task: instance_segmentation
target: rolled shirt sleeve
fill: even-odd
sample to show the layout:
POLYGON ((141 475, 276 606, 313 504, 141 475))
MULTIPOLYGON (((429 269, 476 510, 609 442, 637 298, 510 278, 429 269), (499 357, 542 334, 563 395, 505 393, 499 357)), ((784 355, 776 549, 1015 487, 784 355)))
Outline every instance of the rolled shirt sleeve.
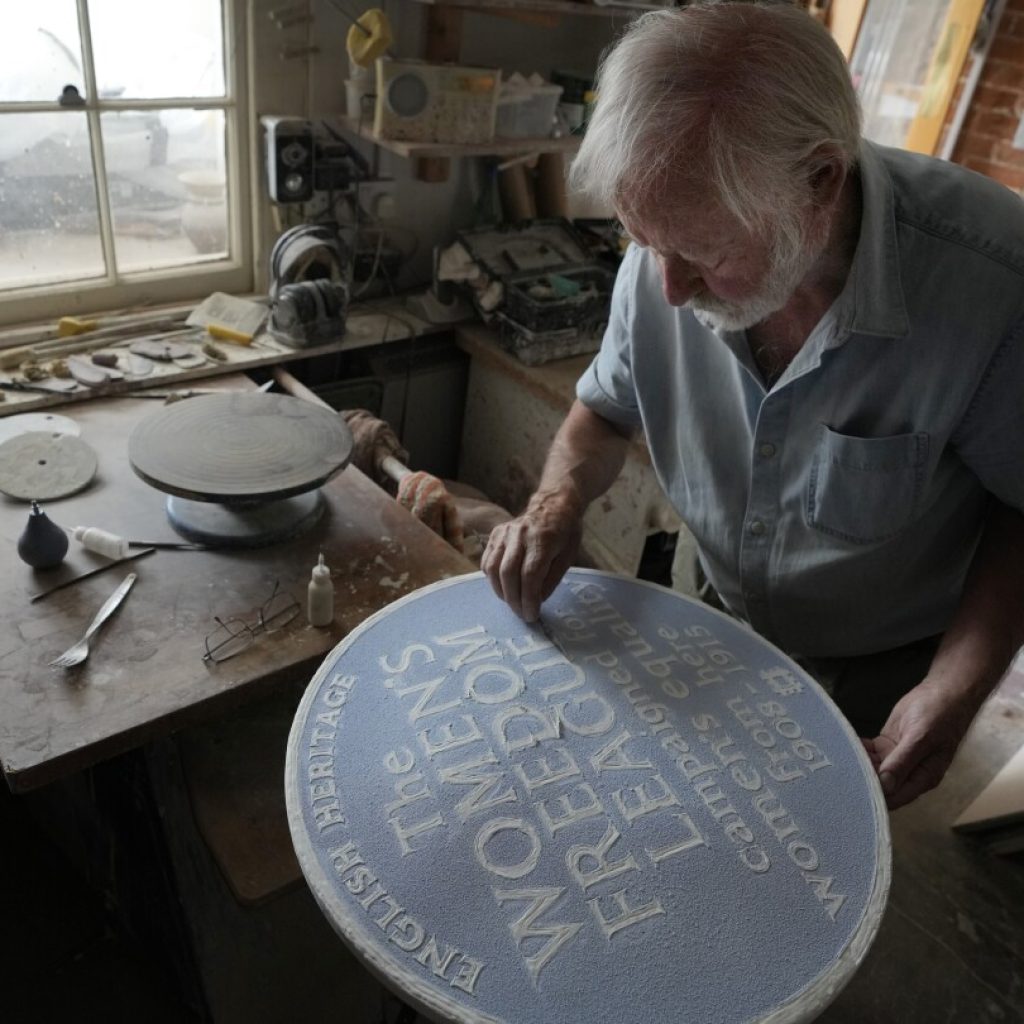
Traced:
POLYGON ((577 383, 576 394, 580 401, 595 413, 616 424, 632 428, 641 427, 641 417, 632 373, 633 316, 632 297, 635 290, 640 251, 636 245, 631 245, 618 271, 612 297, 608 325, 598 354, 577 383))

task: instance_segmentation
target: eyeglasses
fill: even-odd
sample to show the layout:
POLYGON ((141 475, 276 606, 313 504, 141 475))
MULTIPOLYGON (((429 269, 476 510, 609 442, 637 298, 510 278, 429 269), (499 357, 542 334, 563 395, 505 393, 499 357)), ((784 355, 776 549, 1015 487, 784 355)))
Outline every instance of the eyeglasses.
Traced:
POLYGON ((270 597, 256 610, 257 620, 250 624, 239 618, 224 620, 215 616, 214 620, 218 625, 218 629, 206 636, 204 643, 205 649, 202 660, 217 663, 227 660, 247 649, 261 632, 271 634, 280 631, 299 614, 300 605, 290 594, 279 590, 279 581, 275 581, 270 597))

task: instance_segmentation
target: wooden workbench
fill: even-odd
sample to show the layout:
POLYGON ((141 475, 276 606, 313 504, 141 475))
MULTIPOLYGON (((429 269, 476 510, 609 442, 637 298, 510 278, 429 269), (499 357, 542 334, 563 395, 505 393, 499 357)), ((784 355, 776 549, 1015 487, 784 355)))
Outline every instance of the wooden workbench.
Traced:
MULTIPOLYGON (((73 541, 64 567, 36 572, 17 559, 14 547, 27 519, 28 504, 4 498, 0 502, 0 539, 8 568, 0 577, 0 758, 8 784, 15 791, 36 787, 191 723, 213 718, 229 708, 267 696, 285 682, 310 675, 326 652, 366 616, 400 595, 437 579, 471 570, 471 565, 351 466, 324 487, 328 510, 315 528, 291 542, 252 551, 164 550, 66 588, 32 605, 28 598, 57 578, 104 562, 73 541), (334 573, 337 616, 331 629, 313 629, 302 614, 281 633, 258 636, 250 650, 214 667, 202 662, 204 636, 216 628, 214 616, 252 619, 277 582, 305 606, 305 587, 320 550, 334 573), (102 631, 86 664, 79 670, 53 669, 47 663, 80 636, 94 613, 129 570, 139 578, 126 602, 102 631)), ((164 514, 165 497, 135 476, 126 457, 127 441, 133 425, 154 409, 154 402, 110 397, 64 408, 98 456, 99 470, 93 483, 81 494, 47 504, 46 513, 62 527, 99 526, 132 540, 178 540, 164 514)), ((246 377, 219 377, 219 388, 251 386, 246 377)))

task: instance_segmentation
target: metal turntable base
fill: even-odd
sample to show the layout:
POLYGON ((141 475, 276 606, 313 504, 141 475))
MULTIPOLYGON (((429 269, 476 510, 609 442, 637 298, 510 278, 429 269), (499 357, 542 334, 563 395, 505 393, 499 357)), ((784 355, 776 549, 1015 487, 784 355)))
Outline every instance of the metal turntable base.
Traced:
POLYGON ((210 546, 251 548, 265 546, 287 540, 304 532, 315 524, 323 514, 325 503, 318 490, 289 498, 251 504, 222 504, 203 502, 172 496, 167 499, 166 507, 170 523, 177 533, 192 542, 210 546))
POLYGON ((170 495, 166 506, 173 529, 190 541, 218 547, 259 547, 289 539, 311 527, 322 515, 325 503, 318 488, 347 466, 354 446, 350 429, 336 412, 293 397, 266 393, 227 392, 222 395, 201 396, 163 408, 140 422, 129 439, 129 458, 134 471, 149 484, 170 495))

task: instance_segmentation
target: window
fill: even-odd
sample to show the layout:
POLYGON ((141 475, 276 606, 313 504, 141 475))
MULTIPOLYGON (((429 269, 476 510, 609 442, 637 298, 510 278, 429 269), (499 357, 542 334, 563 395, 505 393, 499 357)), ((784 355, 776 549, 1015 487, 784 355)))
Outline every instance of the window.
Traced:
POLYGON ((864 134, 874 142, 930 154, 936 152, 948 109, 984 4, 986 0, 873 0, 867 9, 850 66, 864 111, 864 134))
POLYGON ((121 306, 134 302, 198 297, 217 289, 248 290, 252 281, 245 158, 240 132, 245 120, 238 46, 228 45, 239 31, 243 5, 235 0, 182 0, 158 4, 128 0, 34 0, 4 5, 0 52, 0 322, 121 306))

